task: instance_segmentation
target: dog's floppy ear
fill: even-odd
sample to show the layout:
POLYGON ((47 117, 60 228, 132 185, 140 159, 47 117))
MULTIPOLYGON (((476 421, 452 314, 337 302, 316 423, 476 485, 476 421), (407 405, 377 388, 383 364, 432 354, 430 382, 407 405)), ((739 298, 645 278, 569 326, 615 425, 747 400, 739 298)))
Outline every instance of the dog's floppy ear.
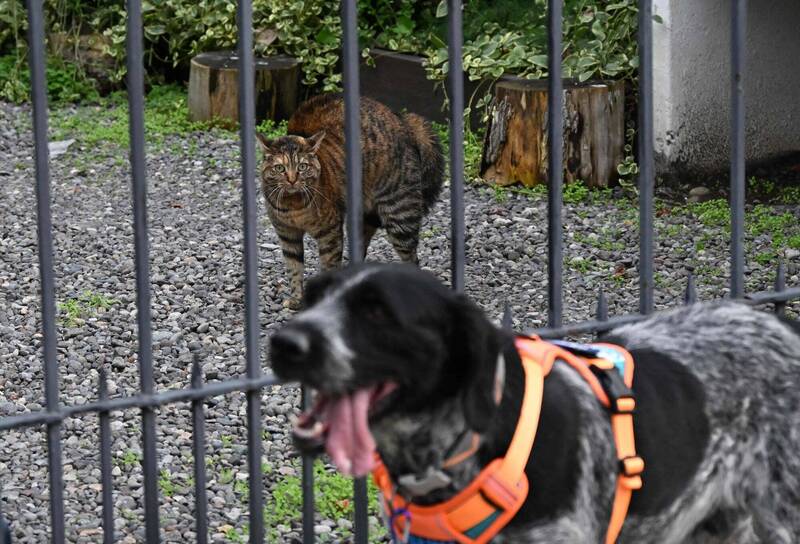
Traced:
POLYGON ((462 392, 462 404, 466 420, 473 430, 480 433, 488 429, 497 408, 495 401, 495 375, 500 343, 497 330, 480 309, 464 295, 456 295, 453 302, 453 313, 455 325, 454 336, 451 344, 454 348, 452 363, 460 375, 464 376, 465 385, 462 392))

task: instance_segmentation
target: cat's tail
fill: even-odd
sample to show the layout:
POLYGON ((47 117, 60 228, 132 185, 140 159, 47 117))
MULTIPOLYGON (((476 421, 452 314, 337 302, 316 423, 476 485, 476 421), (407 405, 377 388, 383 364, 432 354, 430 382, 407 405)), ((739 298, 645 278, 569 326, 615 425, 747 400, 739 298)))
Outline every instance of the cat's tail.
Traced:
POLYGON ((444 179, 445 167, 445 161, 440 140, 429 122, 420 116, 412 113, 405 113, 403 119, 408 128, 414 144, 418 151, 421 160, 422 178, 422 194, 426 214, 436 201, 441 191, 444 179))

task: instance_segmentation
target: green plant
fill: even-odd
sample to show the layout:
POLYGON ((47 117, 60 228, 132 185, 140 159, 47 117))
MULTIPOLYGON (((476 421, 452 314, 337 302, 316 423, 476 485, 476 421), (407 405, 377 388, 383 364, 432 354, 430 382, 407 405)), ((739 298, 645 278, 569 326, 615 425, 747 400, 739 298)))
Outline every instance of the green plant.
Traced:
POLYGON ((159 488, 164 496, 168 497, 172 497, 176 490, 175 484, 172 481, 172 477, 171 473, 167 470, 161 470, 158 482, 159 488))
POLYGON ((577 180, 571 183, 564 184, 563 189, 563 199, 564 203, 573 204, 577 204, 586 201, 590 194, 590 189, 581 180, 577 180))
MULTIPOLYGON (((638 65, 636 46, 637 16, 638 12, 635 0, 602 3, 595 0, 566 0, 564 7, 563 48, 563 75, 583 81, 597 77, 632 77, 638 65)), ((542 78, 547 76, 547 55, 546 0, 536 0, 509 7, 510 2, 497 2, 509 6, 507 20, 485 20, 472 38, 468 33, 464 45, 463 66, 471 79, 496 78, 507 72, 530 78, 542 78)), ((430 78, 442 80, 447 72, 447 46, 440 38, 438 47, 429 53, 427 66, 430 78)), ((474 13, 481 22, 481 10, 491 9, 492 2, 467 2, 464 17, 469 22, 474 13)), ((446 16, 446 2, 442 0, 436 13, 440 17, 446 16)))
POLYGON ((286 135, 288 121, 277 123, 270 119, 266 119, 256 126, 256 131, 271 139, 286 135))
POLYGON ((496 202, 501 203, 508 201, 508 191, 505 187, 497 185, 492 186, 493 194, 494 198, 496 202))
POLYGON ((78 297, 68 299, 58 305, 59 310, 64 314, 63 324, 68 327, 73 327, 78 324, 78 321, 83 318, 96 315, 98 310, 108 310, 116 301, 101 294, 93 293, 90 291, 86 291, 78 297))
MULTIPOLYGON (((342 476, 337 472, 327 468, 321 461, 314 461, 314 488, 316 509, 320 516, 326 519, 338 519, 350 517, 353 512, 352 493, 353 495, 352 479, 342 476)), ((271 497, 264 509, 265 525, 269 528, 273 528, 280 523, 289 525, 300 518, 302 506, 302 497, 301 482, 298 476, 291 475, 278 482, 274 489, 271 497)), ((371 515, 378 515, 377 489, 370 478, 368 486, 368 499, 369 511, 371 515)), ((272 538, 277 539, 277 531, 273 530, 272 538)))
MULTIPOLYGON (((47 90, 49 102, 57 105, 74 102, 93 102, 99 98, 95 81, 87 76, 80 67, 74 64, 67 63, 58 57, 48 57, 46 69, 47 90)), ((18 103, 26 101, 30 98, 30 74, 26 58, 17 54, 11 54, 0 57, 0 98, 18 103)))
POLYGON ((584 274, 588 272, 594 268, 594 264, 591 260, 580 257, 576 257, 568 260, 566 264, 570 268, 582 274, 584 274))
POLYGON ((120 464, 127 469, 129 469, 139 464, 141 460, 141 455, 136 452, 132 450, 127 450, 123 455, 121 459, 119 459, 118 464, 120 464))
POLYGON ((626 129, 626 142, 624 146, 625 157, 621 163, 617 165, 617 171, 619 175, 619 182, 621 186, 627 190, 638 193, 635 183, 635 179, 639 172, 639 167, 635 159, 633 152, 633 146, 636 136, 636 131, 632 121, 626 129))
POLYGON ((219 483, 224 485, 230 483, 234 480, 234 473, 232 468, 226 467, 221 469, 219 476, 217 479, 219 483))

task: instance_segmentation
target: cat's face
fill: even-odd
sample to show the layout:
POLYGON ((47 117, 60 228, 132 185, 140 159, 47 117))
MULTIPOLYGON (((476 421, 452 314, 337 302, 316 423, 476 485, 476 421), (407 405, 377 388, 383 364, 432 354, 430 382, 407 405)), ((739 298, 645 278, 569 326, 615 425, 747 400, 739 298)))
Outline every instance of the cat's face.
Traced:
POLYGON ((317 151, 324 137, 324 132, 320 132, 308 138, 290 135, 271 140, 258 133, 258 138, 264 157, 261 167, 261 178, 265 188, 269 190, 268 195, 269 200, 279 201, 283 196, 302 193, 310 198, 320 174, 320 163, 317 155, 317 151))

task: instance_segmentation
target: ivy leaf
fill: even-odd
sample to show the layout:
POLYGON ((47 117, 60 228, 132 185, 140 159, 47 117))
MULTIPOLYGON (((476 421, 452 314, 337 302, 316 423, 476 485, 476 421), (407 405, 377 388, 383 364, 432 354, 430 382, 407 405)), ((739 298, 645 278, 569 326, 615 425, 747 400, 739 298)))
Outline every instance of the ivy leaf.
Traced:
POLYGON ((441 0, 437 6, 435 14, 437 18, 442 18, 447 16, 448 9, 447 2, 446 0, 441 0))
POLYGON ((163 34, 167 31, 163 25, 152 25, 144 27, 144 32, 149 36, 158 36, 163 34))
POLYGON ((590 79, 594 75, 595 71, 593 70, 589 70, 579 74, 578 78, 579 82, 584 82, 590 79))
POLYGON ((337 36, 328 27, 324 27, 316 34, 315 38, 318 43, 325 45, 333 45, 337 43, 337 36))
POLYGON ((414 27, 414 23, 411 18, 406 15, 399 16, 397 21, 396 28, 400 34, 407 34, 411 33, 414 27))
POLYGON ((547 68, 548 66, 548 59, 547 55, 543 55, 534 55, 529 57, 529 61, 533 64, 540 67, 547 68))
POLYGON ((653 21, 654 21, 659 24, 664 24, 663 18, 659 15, 655 14, 652 17, 653 21))
POLYGON ((600 40, 605 40, 606 34, 602 27, 600 20, 596 20, 592 25, 591 30, 594 35, 600 40))

